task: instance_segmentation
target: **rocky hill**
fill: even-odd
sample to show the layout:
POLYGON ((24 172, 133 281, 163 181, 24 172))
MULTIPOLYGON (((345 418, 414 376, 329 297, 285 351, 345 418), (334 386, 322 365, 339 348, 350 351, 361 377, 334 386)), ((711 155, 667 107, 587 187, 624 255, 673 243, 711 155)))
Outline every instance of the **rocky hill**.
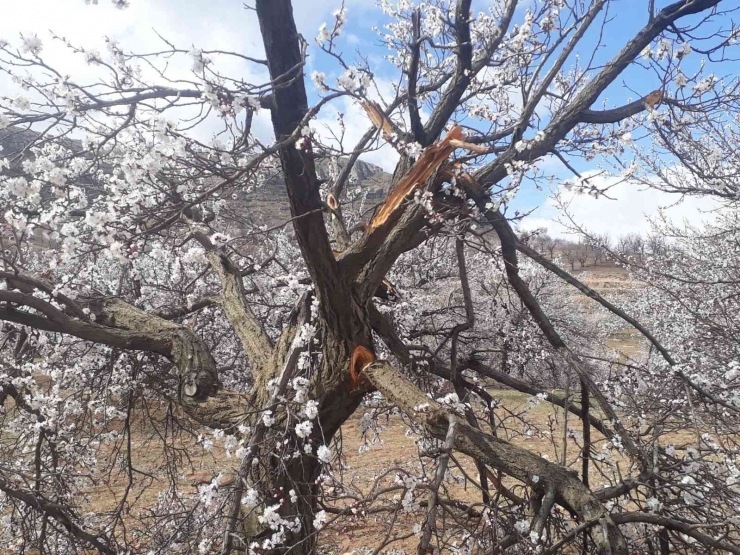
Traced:
MULTIPOLYGON (((283 222, 290 218, 290 208, 283 178, 278 174, 268 180, 252 192, 247 193, 239 200, 243 202, 240 206, 255 224, 272 226, 283 222)), ((353 167, 347 187, 349 191, 362 190, 358 196, 358 201, 364 200, 366 210, 384 200, 391 182, 391 176, 380 167, 358 160, 353 167)), ((331 174, 328 163, 320 162, 317 167, 317 172, 320 179, 328 179, 331 174)))
MULTIPOLYGON (((234 207, 247 219, 258 225, 275 226, 290 219, 290 210, 284 182, 280 175, 276 174, 249 192, 240 192, 234 202, 234 207)), ((379 167, 362 161, 357 161, 353 168, 348 186, 353 191, 360 188, 367 207, 380 202, 385 198, 392 177, 379 167)), ((6 175, 18 175, 22 174, 21 161, 31 154, 22 151, 33 141, 39 138, 39 133, 31 130, 25 130, 12 127, 0 130, 0 157, 17 160, 9 168, 2 171, 6 175), (16 157, 20 152, 21 158, 16 157)), ((320 178, 327 179, 331 174, 328 162, 323 161, 318 164, 317 170, 320 178)), ((81 142, 70 139, 63 139, 64 146, 78 152, 82 150, 81 142)), ((94 196, 99 192, 90 180, 82 185, 94 196)))

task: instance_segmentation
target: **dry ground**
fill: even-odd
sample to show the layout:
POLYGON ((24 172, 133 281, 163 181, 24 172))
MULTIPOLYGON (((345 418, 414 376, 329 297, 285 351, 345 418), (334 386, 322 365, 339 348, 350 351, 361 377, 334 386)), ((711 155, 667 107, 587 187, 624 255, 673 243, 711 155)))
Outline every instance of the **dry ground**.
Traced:
MULTIPOLYGON (((371 445, 369 450, 360 450, 364 442, 359 427, 361 415, 371 409, 360 408, 355 416, 345 423, 341 431, 344 459, 341 467, 345 480, 359 491, 368 492, 379 475, 391 468, 413 471, 420 467, 415 436, 399 416, 381 417, 382 429, 379 434, 380 441, 371 445)), ((528 404, 530 396, 513 391, 490 389, 490 393, 502 402, 497 414, 507 426, 500 429, 499 436, 511 439, 513 443, 555 461, 562 455, 562 409, 555 412, 549 404, 541 403, 533 407, 528 404), (544 433, 544 437, 529 437, 519 416, 544 433)), ((152 429, 141 422, 133 426, 132 451, 137 470, 156 477, 155 482, 139 481, 129 496, 130 516, 126 518, 129 534, 137 527, 139 510, 154 505, 159 491, 167 487, 166 472, 161 442, 152 433, 152 429)), ((365 553, 361 548, 377 546, 386 540, 388 513, 361 518, 346 518, 322 535, 322 554, 365 553)), ((191 458, 189 464, 183 465, 183 473, 177 478, 182 493, 196 493, 199 486, 209 482, 220 473, 228 478, 239 464, 235 458, 226 457, 222 449, 216 447, 210 452, 206 452, 192 441, 181 441, 178 445, 186 450, 191 458)), ((90 499, 79 508, 81 512, 114 510, 121 499, 127 480, 123 468, 112 473, 109 485, 89 489, 90 499)), ((464 481, 444 485, 454 497, 472 503, 480 502, 480 493, 471 483, 464 481)), ((425 509, 412 514, 400 513, 394 531, 396 535, 411 534, 414 524, 423 523, 425 509)), ((392 543, 381 553, 393 553, 392 549, 414 554, 419 536, 392 543)), ((456 455, 456 459, 469 475, 478 478, 472 460, 456 455)), ((567 461, 577 469, 579 447, 570 440, 567 461)), ((505 480, 504 484, 518 493, 523 493, 512 480, 505 480)), ((579 428, 579 422, 570 415, 569 426, 579 428)), ((595 433, 593 440, 598 451, 601 438, 595 433)), ((453 469, 452 474, 461 480, 462 475, 459 469, 453 469)), ((423 490, 417 490, 417 500, 426 498, 423 490)), ((390 486, 393 474, 382 482, 390 486)), ((620 470, 628 473, 627 465, 622 463, 620 470)), ((4 550, 0 545, 0 553, 14 553, 4 550)))
MULTIPOLYGON (((341 428, 344 458, 342 469, 346 482, 366 493, 379 475, 394 467, 402 469, 418 468, 420 464, 416 443, 417 438, 398 415, 384 421, 378 443, 371 444, 369 450, 360 450, 363 443, 359 428, 360 416, 369 409, 362 409, 341 428)), ((490 393, 502 403, 496 414, 505 425, 498 431, 499 435, 537 454, 546 456, 550 461, 558 461, 562 455, 563 411, 546 403, 529 406, 530 396, 509 390, 491 389, 490 393), (542 435, 529 436, 526 430, 539 429, 542 435)), ((137 469, 157 478, 145 488, 135 487, 130 497, 133 516, 141 508, 153 505, 160 489, 166 488, 162 445, 145 424, 134 426, 132 449, 137 469)), ((331 554, 364 553, 362 548, 378 546, 386 538, 388 513, 361 519, 348 519, 322 536, 322 552, 331 554)), ((208 482, 220 472, 228 477, 239 463, 233 458, 227 458, 219 447, 206 454, 193 440, 180 442, 191 458, 178 480, 183 493, 195 493, 200 485, 208 482)), ((626 286, 627 272, 609 263, 575 271, 590 286, 605 294, 616 294, 626 286)), ((126 486, 125 472, 114 473, 110 485, 91 490, 92 501, 84 510, 113 510, 126 486)), ((640 342, 629 328, 613 337, 610 347, 632 357, 640 350, 640 342)), ((447 486, 454 495, 470 502, 478 502, 481 496, 477 489, 463 479, 460 483, 447 486)), ((414 524, 424 522, 424 509, 417 513, 399 515, 395 534, 410 533, 414 524)), ((411 554, 416 552, 418 536, 391 543, 383 552, 392 554, 394 549, 411 554)), ((567 461, 575 470, 579 465, 579 446, 570 440, 567 450, 567 461)), ((471 476, 477 476, 472 460, 458 457, 461 467, 471 476)), ((629 473, 627 461, 621 459, 618 471, 624 475, 629 473)), ((595 450, 600 450, 604 439, 594 432, 595 450)), ((580 423, 570 414, 569 427, 578 428, 580 423)), ((510 479, 503 484, 522 493, 510 479)), ((574 292, 574 301, 581 302, 586 299, 574 292)), ((463 475, 456 469, 451 472, 459 478, 463 475)), ((596 476, 593 486, 598 487, 600 482, 596 476)), ((130 524, 135 527, 136 517, 130 524)))

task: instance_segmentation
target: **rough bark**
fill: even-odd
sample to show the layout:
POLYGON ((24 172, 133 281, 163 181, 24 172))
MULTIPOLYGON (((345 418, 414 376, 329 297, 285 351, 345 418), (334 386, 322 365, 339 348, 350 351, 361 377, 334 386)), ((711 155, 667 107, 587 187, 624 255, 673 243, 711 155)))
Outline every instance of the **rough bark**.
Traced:
POLYGON ((422 426, 433 437, 441 441, 445 441, 451 421, 456 421, 455 433, 452 444, 454 449, 522 481, 536 490, 545 487, 551 488, 555 491, 556 502, 578 514, 583 521, 602 521, 605 527, 593 533, 600 554, 627 555, 627 549, 624 538, 604 507, 582 483, 575 474, 532 453, 474 428, 430 398, 384 361, 377 361, 362 372, 372 384, 411 418, 422 426))

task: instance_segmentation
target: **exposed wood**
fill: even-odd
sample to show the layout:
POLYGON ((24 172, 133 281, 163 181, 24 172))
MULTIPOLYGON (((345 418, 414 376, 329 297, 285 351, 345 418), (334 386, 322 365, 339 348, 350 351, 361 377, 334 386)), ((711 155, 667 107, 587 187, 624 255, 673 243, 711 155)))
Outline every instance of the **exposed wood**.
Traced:
POLYGON ((375 354, 367 348, 363 346, 358 346, 353 350, 350 365, 350 373, 353 386, 357 387, 360 385, 361 373, 366 367, 376 360, 375 354))
POLYGON ((426 149, 414 164, 410 170, 392 191, 383 205, 369 225, 373 231, 388 222, 390 216, 408 196, 424 184, 427 180, 455 150, 455 146, 450 143, 454 140, 460 140, 464 137, 462 128, 455 125, 444 139, 426 149))
POLYGON ((398 134, 398 131, 377 103, 373 101, 367 101, 362 103, 362 106, 371 122, 375 127, 381 131, 385 140, 389 142, 394 142, 393 136, 398 134))

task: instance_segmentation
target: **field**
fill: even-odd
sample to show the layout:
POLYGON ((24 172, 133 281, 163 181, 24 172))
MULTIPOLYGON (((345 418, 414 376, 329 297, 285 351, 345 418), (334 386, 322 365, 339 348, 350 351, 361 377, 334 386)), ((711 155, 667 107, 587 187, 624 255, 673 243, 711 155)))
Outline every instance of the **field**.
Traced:
MULTIPOLYGON (((367 494, 381 475, 394 468, 408 470, 420 467, 415 435, 399 416, 382 417, 380 434, 366 445, 360 433, 360 417, 370 409, 362 408, 341 428, 343 463, 334 471, 343 473, 345 483, 358 495, 367 494)), ((510 390, 489 388, 489 393, 501 403, 496 415, 500 420, 498 435, 552 461, 560 461, 563 449, 563 411, 546 403, 533 404, 529 395, 510 390)), ((413 533, 414 524, 423 523, 425 512, 423 508, 413 513, 399 512, 391 537, 387 525, 389 514, 385 512, 365 517, 344 517, 338 526, 332 526, 321 538, 321 551, 327 554, 372 553, 377 546, 387 543, 381 553, 415 553, 419 535, 413 533), (395 536, 403 537, 393 542, 395 536)), ((139 479, 129 495, 127 525, 129 533, 137 529, 137 521, 144 516, 141 510, 154 504, 159 491, 167 486, 165 460, 161 442, 146 419, 136 417, 132 430, 132 458, 140 476, 150 475, 151 479, 139 479)), ((189 458, 177 480, 183 494, 193 494, 221 473, 221 483, 230 481, 239 463, 235 457, 228 457, 218 444, 208 453, 196 444, 194 438, 178 440, 178 447, 186 451, 189 458)), ((108 485, 90 489, 91 501, 80 510, 114 511, 127 484, 126 472, 120 468, 114 471, 108 485)), ((626 273, 613 265, 589 266, 586 273, 576 272, 591 286, 606 294, 619 292, 625 285, 626 273)), ((480 502, 480 492, 467 481, 461 471, 452 464, 450 473, 458 479, 444 486, 458 498, 471 503, 480 502)), ((629 328, 613 336, 610 347, 627 356, 635 356, 640 350, 640 341, 629 328)), ((567 448, 567 461, 574 470, 578 469, 580 447, 571 439, 567 448)), ((470 477, 478 477, 472 460, 456 455, 455 461, 470 477)), ((619 467, 611 470, 616 473, 629 474, 628 462, 617 457, 619 467)), ((592 439, 595 451, 602 448, 603 438, 595 431, 592 439)), ((574 429, 580 428, 580 422, 571 414, 567 425, 574 429)), ((377 482, 386 486, 392 483, 393 471, 377 482)), ((505 479, 504 486, 522 492, 516 483, 505 479)), ((590 302, 574 290, 573 302, 590 302)), ((109 461, 118 454, 107 452, 106 457, 109 461)), ((417 500, 425 498, 424 491, 418 491, 417 500)), ((592 486, 599 487, 597 476, 592 486)))
MULTIPOLYGON (((381 417, 381 431, 369 450, 359 450, 364 443, 360 433, 360 417, 370 409, 360 408, 355 416, 345 423, 340 434, 345 458, 341 467, 346 483, 366 494, 380 475, 394 468, 408 470, 420 468, 415 437, 399 416, 381 417)), ((562 456, 562 410, 555 411, 547 402, 532 407, 528 402, 531 396, 510 390, 489 389, 489 393, 502 402, 497 413, 505 423, 508 431, 498 433, 502 437, 510 437, 513 443, 555 461, 562 456), (540 429, 542 437, 528 436, 522 425, 525 419, 529 429, 540 429)), ((339 526, 333 526, 321 537, 321 552, 326 554, 365 553, 362 548, 374 548, 386 541, 388 512, 361 518, 344 518, 339 526)), ((145 424, 141 423, 134 432, 132 448, 137 470, 160 478, 145 489, 135 488, 132 497, 130 531, 136 528, 138 509, 154 503, 159 489, 166 486, 161 445, 145 424)), ((225 481, 229 480, 238 462, 235 458, 226 457, 222 449, 216 447, 207 454, 199 446, 191 444, 192 466, 179 479, 183 493, 194 493, 221 472, 225 481)), ((413 514, 399 513, 393 534, 412 536, 389 544, 381 553, 393 553, 392 548, 410 554, 415 552, 419 537, 412 532, 414 524, 423 523, 425 512, 423 508, 413 514)), ((89 510, 113 510, 126 485, 126 474, 120 471, 112 482, 112 487, 102 487, 90 492, 93 500, 89 510)), ((452 470, 452 474, 462 481, 444 484, 455 497, 473 503, 480 501, 480 493, 463 479, 459 470, 452 470)), ((471 477, 477 475, 471 460, 464 457, 454 457, 471 477)), ((579 447, 571 440, 568 447, 568 462, 576 467, 579 447)), ((599 450, 603 441, 597 432, 593 434, 594 449, 599 450)), ((568 426, 578 428, 581 424, 571 414, 568 426)), ((513 481, 505 480, 504 485, 520 492, 513 481)), ((391 484, 393 472, 381 482, 386 486, 391 484)), ((619 466, 622 473, 629 472, 625 462, 619 466)), ((419 490, 417 499, 425 499, 425 493, 419 490)))
MULTIPOLYGON (((363 453, 358 452, 361 442, 358 428, 359 418, 353 418, 343 426, 343 433, 348 472, 352 482, 367 489, 375 480, 378 475, 393 467, 405 469, 411 466, 419 466, 415 438, 407 435, 407 426, 398 418, 391 418, 380 436, 384 444, 371 447, 370 451, 363 453)), ((562 455, 562 410, 558 414, 559 425, 553 435, 547 431, 551 422, 549 416, 555 413, 547 403, 528 408, 529 395, 509 390, 488 390, 492 395, 501 401, 501 408, 497 413, 505 420, 507 425, 521 430, 511 442, 537 454, 546 455, 552 462, 562 455), (546 438, 530 437, 514 424, 512 416, 526 413, 526 423, 543 431, 546 438)), ((338 530, 333 530, 322 538, 327 553, 343 554, 364 547, 376 547, 386 538, 388 515, 382 514, 376 517, 369 517, 357 523, 338 530)), ((456 484, 446 484, 455 497, 473 503, 480 503, 480 491, 463 481, 456 484)), ((423 523, 425 513, 423 509, 415 515, 404 515, 394 534, 401 535, 411 529, 415 523, 423 523)), ((419 538, 414 536, 387 546, 410 554, 415 553, 419 538)), ((456 455, 456 459, 470 476, 477 476, 472 460, 456 455)), ((576 458, 579 449, 571 440, 568 447, 568 461, 572 463, 576 458)), ((570 415, 569 427, 578 427, 578 422, 570 415)), ((517 491, 513 481, 505 480, 504 485, 517 491)), ((452 470, 453 475, 462 479, 460 470, 452 470)))

